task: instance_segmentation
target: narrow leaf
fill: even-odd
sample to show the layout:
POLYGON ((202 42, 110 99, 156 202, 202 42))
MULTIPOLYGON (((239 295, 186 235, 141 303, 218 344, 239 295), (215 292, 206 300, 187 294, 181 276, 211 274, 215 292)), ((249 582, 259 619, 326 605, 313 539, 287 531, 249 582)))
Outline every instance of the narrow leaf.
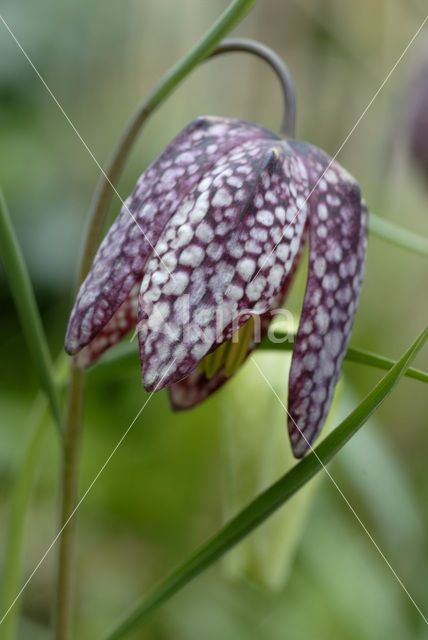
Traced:
MULTIPOLYGON (((17 631, 22 603, 22 597, 14 602, 22 583, 22 564, 25 540, 28 533, 25 529, 32 493, 47 430, 50 425, 49 403, 45 394, 40 391, 36 398, 29 417, 30 425, 26 428, 30 433, 27 443, 24 447, 21 462, 16 472, 11 502, 9 521, 5 524, 7 530, 3 566, 1 598, 0 603, 0 640, 14 640, 17 636, 17 631)), ((70 360, 63 352, 55 362, 55 378, 58 388, 63 388, 68 377, 70 360)))
POLYGON ((428 338, 428 325, 401 358, 357 407, 324 441, 269 488, 261 494, 206 543, 199 548, 195 553, 165 580, 146 598, 107 636, 107 640, 116 640, 123 637, 137 626, 149 614, 170 598, 194 578, 201 573, 264 521, 322 469, 367 420, 370 416, 383 402, 404 374, 428 338))
POLYGON ((61 424, 61 415, 58 394, 54 379, 52 363, 45 335, 31 283, 21 251, 13 228, 4 196, 0 188, 0 254, 15 303, 25 337, 43 388, 48 398, 54 418, 59 428, 61 424))
POLYGON ((0 640, 12 640, 17 637, 18 620, 22 603, 21 597, 14 603, 21 584, 21 570, 25 533, 25 524, 36 473, 47 430, 50 426, 47 397, 39 393, 35 401, 30 417, 32 424, 30 429, 31 433, 24 451, 22 462, 17 472, 12 498, 4 558, 1 605, 0 610, 0 640))

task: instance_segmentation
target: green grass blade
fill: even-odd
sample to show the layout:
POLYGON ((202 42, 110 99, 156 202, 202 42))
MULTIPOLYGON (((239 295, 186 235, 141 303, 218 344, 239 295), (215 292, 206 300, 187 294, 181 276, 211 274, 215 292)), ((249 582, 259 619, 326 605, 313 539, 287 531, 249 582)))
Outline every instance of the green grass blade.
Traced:
MULTIPOLYGON (((47 430, 50 426, 50 419, 49 404, 46 395, 40 392, 37 396, 30 414, 31 425, 29 429, 30 433, 27 444, 24 449, 21 463, 17 469, 11 502, 9 521, 3 524, 3 528, 7 528, 2 577, 0 609, 0 640, 14 640, 17 636, 18 620, 22 605, 22 597, 11 606, 17 595, 22 582, 22 560, 26 535, 25 526, 36 474, 44 444, 47 430)), ((64 387, 68 374, 70 359, 66 354, 62 352, 55 365, 55 377, 58 388, 64 387)))
POLYGON ((369 218, 369 232, 374 235, 385 240, 394 245, 417 254, 428 257, 428 239, 415 233, 409 231, 374 214, 370 213, 369 218))
POLYGON ((15 303, 26 340, 40 379, 42 387, 47 395, 56 424, 61 427, 61 416, 58 392, 55 384, 52 363, 46 339, 30 279, 26 267, 11 221, 6 202, 0 188, 0 254, 15 303))
POLYGON ((348 417, 315 449, 270 487, 262 493, 197 551, 164 581, 127 616, 107 637, 108 640, 117 640, 136 628, 145 617, 169 599, 194 578, 201 573, 264 521, 322 469, 357 431, 388 396, 404 374, 428 338, 428 325, 401 358, 348 417))
POLYGON ((22 557, 25 532, 25 523, 36 471, 47 431, 50 426, 49 415, 49 406, 46 397, 40 393, 36 399, 31 415, 32 425, 29 440, 24 452, 22 463, 17 473, 12 499, 10 519, 7 525, 8 529, 5 551, 2 581, 2 595, 0 611, 0 640, 14 640, 17 636, 18 621, 22 603, 22 598, 13 605, 20 587, 22 557))

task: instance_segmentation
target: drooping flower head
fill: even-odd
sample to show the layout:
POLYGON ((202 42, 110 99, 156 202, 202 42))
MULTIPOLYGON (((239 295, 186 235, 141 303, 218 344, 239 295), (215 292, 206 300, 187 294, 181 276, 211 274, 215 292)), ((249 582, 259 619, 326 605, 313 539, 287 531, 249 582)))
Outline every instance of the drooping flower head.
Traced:
POLYGON ((142 175, 100 247, 73 308, 66 336, 66 350, 87 366, 131 329, 137 325, 143 385, 148 391, 168 387, 173 408, 188 409, 206 398, 231 376, 256 345, 252 329, 257 319, 262 336, 267 330, 273 309, 281 306, 308 236, 309 240, 309 271, 302 312, 294 349, 289 381, 288 426, 294 455, 302 457, 319 432, 328 412, 348 342, 361 287, 366 244, 367 214, 357 182, 324 152, 308 143, 282 139, 267 129, 242 120, 202 117, 191 122, 142 175))

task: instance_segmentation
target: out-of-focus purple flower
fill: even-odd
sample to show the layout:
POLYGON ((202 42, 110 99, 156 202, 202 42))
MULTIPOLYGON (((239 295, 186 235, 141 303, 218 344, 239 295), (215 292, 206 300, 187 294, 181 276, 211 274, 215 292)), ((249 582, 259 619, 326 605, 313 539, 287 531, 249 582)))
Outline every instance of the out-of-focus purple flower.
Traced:
POLYGON ((409 133, 410 135, 410 152, 412 156, 418 163, 425 175, 428 182, 428 48, 427 50, 414 86, 413 101, 411 112, 409 133))
POLYGON ((324 152, 308 143, 282 139, 260 126, 239 120, 203 117, 191 122, 142 175, 100 247, 73 308, 66 336, 66 350, 86 366, 137 325, 143 384, 148 391, 168 387, 173 408, 182 409, 196 405, 223 384, 256 345, 251 329, 258 317, 262 336, 267 330, 273 309, 281 306, 306 241, 309 235, 309 271, 301 318, 294 349, 289 382, 289 431, 294 454, 302 457, 319 432, 326 417, 345 354, 360 293, 366 246, 367 214, 357 182, 324 152))

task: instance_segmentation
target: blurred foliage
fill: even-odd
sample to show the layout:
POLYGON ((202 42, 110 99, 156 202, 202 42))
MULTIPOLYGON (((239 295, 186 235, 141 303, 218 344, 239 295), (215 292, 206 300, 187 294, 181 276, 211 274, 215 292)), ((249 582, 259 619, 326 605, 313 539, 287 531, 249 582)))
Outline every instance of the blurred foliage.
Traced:
MULTIPOLYGON (((78 599, 78 639, 98 638, 146 590, 222 523, 225 460, 222 442, 227 389, 190 413, 171 414, 165 392, 155 394, 79 510, 78 599)), ((335 488, 324 479, 310 513, 285 585, 273 592, 243 578, 228 579, 219 565, 164 607, 135 637, 144 640, 287 638, 291 640, 426 638, 426 627, 335 488)), ((170 2, 126 0, 113 2, 3 0, 1 13, 99 161, 104 162, 138 101, 226 6, 226 0, 170 2)), ((60 352, 70 306, 85 217, 99 171, 4 26, 0 23, 0 177, 31 274, 53 353, 60 352)), ((298 94, 298 136, 335 153, 426 15, 423 0, 346 3, 335 0, 266 0, 259 2, 235 33, 266 42, 285 58, 295 78, 298 94)), ((417 602, 423 606, 427 590, 428 479, 425 467, 428 445, 426 388, 415 380, 403 380, 397 391, 359 435, 350 442, 331 467, 334 476, 417 602)), ((366 199, 375 213, 428 236, 428 192, 408 158, 405 133, 406 91, 420 49, 416 41, 341 152, 338 160, 359 179, 366 199)), ((247 118, 275 129, 280 121, 281 99, 274 75, 261 62, 240 54, 203 64, 151 119, 134 149, 118 188, 125 198, 140 173, 180 128, 197 115, 207 113, 247 118)), ((423 326, 428 315, 427 262, 374 239, 370 240, 366 276, 352 344, 397 357, 423 326)), ((4 277, 0 270, 1 331, 0 448, 0 542, 3 546, 12 484, 21 455, 37 384, 4 277)), ((141 387, 137 358, 134 366, 95 371, 89 378, 81 476, 83 492, 147 398, 141 387)), ((29 574, 56 533, 58 443, 53 428, 47 437, 28 523, 25 575, 29 574)), ((26 590, 21 638, 44 639, 51 608, 55 551, 51 552, 26 590)), ((348 411, 367 393, 381 374, 359 365, 344 364, 348 411)), ((301 274, 287 306, 296 314, 301 304, 304 278, 301 274)), ((426 349, 414 365, 428 370, 426 349)), ((120 206, 116 197, 110 210, 113 217, 120 206)), ((247 415, 245 428, 259 430, 247 415)), ((269 445, 270 424, 265 420, 266 440, 269 445)))

